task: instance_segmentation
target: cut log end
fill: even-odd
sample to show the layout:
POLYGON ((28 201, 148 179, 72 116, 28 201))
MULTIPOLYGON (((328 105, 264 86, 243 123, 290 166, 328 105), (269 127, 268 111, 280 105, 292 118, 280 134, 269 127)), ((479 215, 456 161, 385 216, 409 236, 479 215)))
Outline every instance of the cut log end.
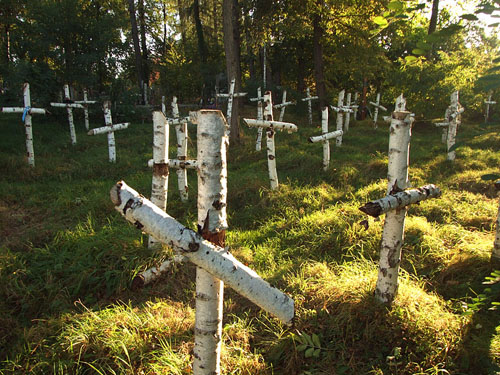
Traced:
POLYGON ((380 216, 382 213, 382 208, 379 203, 369 202, 363 206, 358 209, 363 212, 365 212, 364 213, 376 218, 380 216))

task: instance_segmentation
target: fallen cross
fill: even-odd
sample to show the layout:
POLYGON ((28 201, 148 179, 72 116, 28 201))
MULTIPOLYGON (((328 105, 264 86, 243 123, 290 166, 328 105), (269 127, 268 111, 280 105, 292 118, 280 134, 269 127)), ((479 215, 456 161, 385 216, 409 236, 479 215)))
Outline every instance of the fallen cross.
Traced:
POLYGON ((69 85, 65 83, 64 88, 64 98, 63 103, 55 103, 51 102, 50 105, 54 107, 66 108, 68 116, 68 120, 70 132, 71 141, 74 146, 77 143, 74 123, 73 112, 73 108, 84 109, 86 108, 82 105, 84 104, 79 104, 72 101, 70 97, 70 92, 69 85))
POLYGON ((399 105, 400 111, 393 112, 390 128, 389 145, 388 180, 387 197, 365 204, 360 210, 372 216, 377 217, 386 212, 380 255, 378 278, 375 291, 376 298, 384 303, 391 303, 395 297, 398 287, 398 276, 401 257, 401 252, 404 236, 404 226, 407 206, 431 198, 440 197, 440 189, 433 185, 427 185, 417 189, 406 190, 409 185, 408 177, 409 157, 409 150, 413 118, 411 113, 406 111, 403 105, 404 101, 401 95, 399 105))
POLYGON ((276 129, 281 131, 285 130, 289 133, 296 132, 298 128, 295 124, 285 122, 273 121, 273 111, 272 96, 270 90, 264 94, 264 101, 265 105, 264 110, 264 120, 244 119, 242 120, 250 127, 259 127, 267 129, 266 134, 267 151, 268 161, 268 166, 271 189, 274 190, 279 187, 278 177, 276 168, 275 147, 274 135, 276 129))
POLYGON ((330 150, 329 139, 337 138, 342 136, 343 132, 342 130, 337 130, 333 132, 328 132, 328 107, 324 107, 322 111, 322 135, 310 137, 309 139, 310 143, 323 142, 323 170, 327 170, 329 166, 330 160, 330 150))
POLYGON ((380 104, 380 93, 377 93, 376 100, 376 102, 369 101, 371 102, 368 103, 372 105, 373 107, 374 105, 374 113, 373 122, 374 128, 377 128, 378 126, 377 124, 379 109, 385 111, 387 111, 387 108, 386 108, 380 104))
POLYGON ((32 108, 31 106, 30 87, 29 83, 24 83, 23 87, 24 107, 2 107, 1 110, 2 113, 22 113, 22 120, 24 121, 26 138, 27 159, 30 166, 33 167, 35 166, 34 152, 33 142, 32 125, 32 114, 45 114, 48 112, 44 109, 40 108, 32 108))
POLYGON ((302 98, 301 100, 305 102, 307 102, 308 106, 309 125, 312 126, 312 102, 313 100, 317 100, 320 98, 317 96, 311 96, 309 86, 306 90, 306 98, 302 98))
MULTIPOLYGON (((258 87, 257 92, 257 97, 248 99, 252 102, 257 101, 257 120, 263 120, 263 106, 262 104, 264 100, 264 98, 261 94, 261 89, 262 88, 258 87)), ((261 150, 262 138, 262 129, 264 128, 259 127, 256 142, 256 151, 260 151, 261 150)))
POLYGON ((443 127, 442 142, 447 144, 447 160, 453 161, 455 158, 455 152, 452 148, 455 144, 456 139, 456 135, 458 127, 461 123, 461 115, 464 111, 464 109, 459 102, 459 94, 458 90, 450 94, 451 105, 446 109, 445 116, 445 121, 435 123, 435 127, 443 127))
POLYGON ((195 343, 194 348, 193 374, 220 374, 220 360, 222 329, 223 282, 286 324, 290 323, 294 316, 294 303, 292 299, 260 278, 254 271, 238 261, 224 248, 227 223, 226 213, 227 175, 226 149, 228 144, 227 125, 220 111, 201 110, 198 114, 198 159, 200 163, 198 204, 198 233, 185 227, 121 181, 112 188, 110 194, 118 212, 137 227, 172 248, 176 252, 197 265, 196 289, 195 343))
MULTIPOLYGON (((336 131, 342 131, 342 129, 345 133, 348 129, 343 129, 343 124, 344 120, 343 113, 352 113, 353 109, 347 106, 344 106, 344 102, 345 90, 339 91, 337 106, 331 106, 329 107, 337 113, 336 122, 336 131)), ((342 146, 342 134, 336 137, 336 144, 338 147, 342 146)))
POLYGON ((128 128, 129 123, 112 124, 111 104, 108 100, 103 103, 104 117, 106 126, 98 128, 92 129, 86 134, 90 135, 107 134, 108 142, 108 146, 109 162, 116 163, 116 150, 114 132, 128 128))
POLYGON ((295 105, 296 103, 292 101, 286 101, 287 95, 287 91, 285 90, 284 89, 282 99, 282 103, 274 105, 273 108, 277 109, 281 109, 279 119, 280 123, 281 122, 283 121, 286 107, 291 105, 295 105))

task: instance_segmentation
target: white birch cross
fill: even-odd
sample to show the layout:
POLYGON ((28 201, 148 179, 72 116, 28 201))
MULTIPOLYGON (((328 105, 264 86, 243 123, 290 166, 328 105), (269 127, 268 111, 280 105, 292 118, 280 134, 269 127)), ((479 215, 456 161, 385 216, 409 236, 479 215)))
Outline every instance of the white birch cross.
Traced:
POLYGON ((116 148, 115 141, 114 132, 128 128, 130 123, 125 123, 113 124, 112 121, 111 108, 110 110, 111 104, 109 101, 105 101, 103 104, 104 117, 106 126, 98 128, 92 129, 86 134, 91 135, 107 134, 108 144, 108 148, 109 162, 116 163, 116 148))
POLYGON ((381 246, 378 276, 375 293, 376 298, 383 303, 391 303, 396 295, 398 287, 398 276, 401 257, 401 250, 404 238, 404 226, 406 214, 406 206, 430 198, 439 197, 440 189, 432 185, 427 185, 418 189, 406 190, 409 186, 408 174, 411 131, 413 120, 411 113, 406 111, 402 103, 397 111, 393 112, 389 132, 389 152, 387 197, 365 204, 360 210, 372 216, 377 217, 382 214, 386 213, 381 246))
POLYGON ((487 123, 489 118, 490 106, 491 105, 497 104, 497 102, 496 101, 492 101, 492 93, 490 92, 487 100, 484 101, 485 105, 486 103, 485 116, 485 123, 487 123))
POLYGON ((23 113, 22 118, 24 122, 26 139, 26 143, 28 166, 35 167, 34 148, 33 143, 32 120, 32 114, 45 114, 48 112, 44 109, 40 108, 31 108, 30 85, 26 81, 23 86, 24 107, 1 107, 1 113, 23 113))
POLYGON ((199 149, 197 157, 200 162, 198 204, 198 233, 187 228, 121 181, 112 188, 110 194, 118 212, 137 227, 170 247, 179 254, 197 265, 196 278, 196 298, 195 337, 193 371, 194 375, 220 374, 220 358, 222 333, 223 283, 227 285, 285 323, 290 323, 294 316, 294 303, 292 299, 260 278, 255 272, 235 259, 225 248, 225 232, 227 228, 226 206, 227 198, 227 170, 226 151, 228 144, 227 124, 220 111, 202 110, 197 113, 199 149))
POLYGON ((379 110, 386 111, 387 111, 387 108, 381 105, 380 102, 380 93, 377 93, 376 100, 376 102, 369 101, 371 102, 368 103, 372 105, 373 107, 374 105, 374 113, 373 122, 374 128, 375 128, 379 127, 377 123, 379 110))
POLYGON ((355 98, 354 102, 351 102, 351 93, 347 93, 346 100, 345 108, 352 110, 346 112, 346 116, 344 124, 344 130, 346 133, 349 129, 351 114, 352 112, 354 115, 354 121, 356 118, 354 112, 357 111, 358 105, 356 105, 356 102, 357 98, 355 98))
POLYGON ((330 161, 330 150, 329 139, 337 138, 342 136, 343 132, 342 130, 337 130, 333 132, 328 132, 328 107, 324 107, 322 111, 322 135, 318 136, 314 136, 309 138, 309 142, 314 143, 319 142, 323 142, 323 170, 325 171, 328 169, 330 161))
MULTIPOLYGON (((339 91, 337 106, 330 106, 331 109, 337 113, 336 120, 336 130, 339 131, 343 130, 344 133, 348 129, 343 129, 344 123, 343 118, 344 120, 344 113, 352 113, 353 109, 349 106, 344 106, 344 102, 345 90, 339 91)), ((342 135, 339 135, 336 139, 336 144, 338 147, 342 146, 342 135)))
POLYGON ((64 98, 63 103, 57 103, 51 102, 50 105, 54 107, 66 108, 67 112, 70 132, 71 141, 74 146, 77 142, 73 114, 73 108, 84 109, 85 107, 81 104, 76 103, 71 100, 70 93, 69 85, 65 83, 64 88, 64 98))
MULTIPOLYGON (((257 92, 257 97, 248 99, 252 102, 257 101, 257 120, 263 120, 263 104, 264 98, 261 93, 261 87, 258 87, 257 92)), ((259 126, 256 141, 256 151, 260 151, 261 150, 262 138, 262 128, 260 127, 259 126)))
POLYGON ((88 100, 88 93, 86 89, 85 90, 84 88, 83 93, 84 100, 80 101, 76 101, 73 103, 83 105, 85 126, 86 130, 89 130, 90 126, 89 121, 89 116, 88 105, 97 103, 97 101, 94 101, 88 100))
POLYGON ((228 124, 231 124, 233 101, 234 98, 243 97, 247 95, 247 93, 245 92, 236 93, 234 92, 235 88, 235 79, 234 77, 231 81, 229 93, 217 93, 216 96, 220 98, 228 98, 227 113, 226 119, 228 124))
POLYGON ((276 167, 275 144, 274 137, 276 129, 281 131, 285 130, 289 133, 296 132, 298 128, 295 124, 285 122, 273 121, 273 108, 271 91, 267 91, 264 96, 264 120, 244 119, 242 120, 250 127, 259 127, 267 129, 266 134, 267 153, 269 177, 270 179, 271 189, 274 190, 279 187, 278 177, 276 167))
POLYGON ((283 121, 286 107, 291 105, 295 105, 296 103, 292 101, 286 101, 287 95, 287 91, 285 90, 283 91, 282 102, 279 104, 277 104, 272 107, 276 109, 281 109, 279 119, 280 123, 281 122, 283 121))
POLYGON ((309 86, 306 90, 306 98, 302 98, 301 100, 308 103, 308 111, 309 125, 312 126, 312 102, 313 100, 317 100, 320 98, 317 96, 311 96, 310 93, 310 89, 309 86))
POLYGON ((450 150, 455 143, 458 126, 461 124, 461 115, 464 111, 464 109, 459 102, 459 94, 458 90, 450 94, 450 99, 451 103, 449 107, 445 110, 445 122, 438 122, 434 124, 437 127, 443 127, 442 138, 442 142, 447 144, 447 160, 453 161, 456 155, 454 150, 450 150))
POLYGON ((358 109, 359 108, 358 101, 359 93, 357 92, 355 92, 354 99, 354 104, 350 107, 352 107, 354 112, 353 114, 353 118, 356 122, 357 119, 357 115, 358 109))

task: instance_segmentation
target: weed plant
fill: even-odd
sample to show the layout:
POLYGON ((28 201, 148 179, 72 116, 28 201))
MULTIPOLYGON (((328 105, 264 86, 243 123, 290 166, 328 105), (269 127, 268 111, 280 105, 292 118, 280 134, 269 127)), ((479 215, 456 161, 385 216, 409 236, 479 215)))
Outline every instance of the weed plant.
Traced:
MULTIPOLYGON (((483 127, 465 122, 458 131, 461 137, 470 141, 457 150, 457 160, 448 163, 440 131, 428 124, 414 124, 411 146, 410 177, 413 187, 433 182, 443 190, 443 197, 413 206, 408 210, 399 293, 391 307, 378 304, 373 298, 383 221, 365 217, 357 208, 386 194, 388 126, 382 123, 374 130, 369 122, 353 122, 339 149, 331 142, 332 156, 329 171, 322 171, 322 145, 307 143, 308 136, 321 133, 319 119, 309 128, 306 117, 284 117, 300 126, 298 134, 276 134, 276 152, 280 189, 270 192, 265 151, 255 152, 255 130, 242 128, 242 142, 229 145, 228 243, 235 256, 295 299, 296 315, 294 326, 286 327, 228 288, 225 293, 222 367, 225 374, 496 374, 500 369, 500 327, 498 311, 489 310, 490 305, 468 308, 483 288, 482 281, 496 269, 490 262, 498 203, 493 187, 479 176, 499 171, 500 124, 483 127)), ((158 251, 147 250, 147 236, 125 222, 114 209, 108 191, 120 178, 147 197, 151 189, 151 173, 146 164, 152 156, 152 123, 133 123, 129 129, 116 133, 117 164, 108 164, 106 136, 86 137, 81 117, 76 118, 78 145, 71 146, 66 122, 37 116, 33 125, 36 168, 28 168, 25 158, 24 129, 18 115, 0 117, 0 324, 0 374, 191 374, 194 316, 194 267, 190 264, 175 266, 157 282, 140 290, 131 290, 133 276, 172 255, 168 247, 158 251)), ((169 174, 168 213, 183 223, 195 229, 197 180, 194 171, 188 171, 190 194, 187 204, 180 201, 175 173, 169 174)), ((195 126, 190 126, 189 156, 196 157, 195 126)), ((175 155, 175 132, 171 131, 170 155, 175 155)), ((245 116, 255 118, 255 108, 244 108, 245 116)), ((498 302, 499 295, 489 297, 498 302)))

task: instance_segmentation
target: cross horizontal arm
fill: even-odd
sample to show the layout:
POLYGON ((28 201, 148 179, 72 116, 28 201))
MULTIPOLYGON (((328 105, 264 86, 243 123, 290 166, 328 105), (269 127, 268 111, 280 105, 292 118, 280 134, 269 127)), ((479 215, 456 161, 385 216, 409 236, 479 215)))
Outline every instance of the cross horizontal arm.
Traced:
POLYGON ((307 101, 316 100, 320 98, 317 96, 311 96, 313 97, 308 97, 300 99, 303 101, 307 101))
POLYGON ((66 108, 75 108, 82 109, 86 108, 81 104, 75 103, 51 103, 49 104, 53 107, 66 108))
POLYGON ((161 242, 170 246, 177 252, 183 255, 196 265, 223 281, 237 292, 285 323, 289 323, 294 318, 294 301, 288 296, 272 286, 264 280, 254 271, 240 262, 223 249, 205 240, 196 232, 187 228, 125 184, 125 182, 120 181, 110 190, 110 196, 118 211, 130 222, 140 229, 154 237, 161 242))
POLYGON ((98 102, 96 101, 87 101, 83 100, 81 101, 74 101, 74 103, 79 104, 84 104, 82 105, 89 104, 95 104, 98 102))
POLYGON ((387 111, 387 108, 379 104, 378 104, 375 102, 370 101, 369 104, 373 105, 375 107, 380 109, 384 111, 387 111))
POLYGON ((347 106, 338 107, 334 106, 331 105, 330 108, 336 112, 345 113, 353 113, 354 111, 351 107, 347 106))
POLYGON ((110 126, 106 126, 98 128, 91 129, 87 134, 89 135, 93 135, 104 134, 128 128, 128 127, 130 123, 121 123, 119 124, 114 124, 110 126))
POLYGON ((277 109, 291 105, 295 105, 296 103, 297 102, 290 101, 288 102, 281 103, 279 104, 273 105, 273 108, 277 109))
MULTIPOLYGON (((2 107, 1 110, 1 112, 6 113, 24 113, 25 109, 26 108, 20 107, 2 107)), ((37 108, 30 108, 29 110, 29 114, 46 114, 47 111, 45 109, 37 108)))
POLYGON ((437 127, 446 127, 450 125, 450 123, 448 122, 438 122, 433 124, 437 127))
MULTIPOLYGON (((169 167, 177 169, 197 169, 198 165, 197 160, 187 160, 169 159, 168 162, 169 167)), ((149 159, 151 160, 148 160, 148 167, 152 168, 154 163, 153 159, 149 159)))
POLYGON ((248 119, 244 118, 243 121, 250 127, 271 128, 271 127, 275 129, 276 130, 285 130, 289 132, 295 132, 299 129, 298 128, 295 124, 285 122, 273 121, 262 120, 248 119))
POLYGON ((241 93, 237 93, 231 94, 233 95, 226 93, 218 94, 215 96, 219 97, 224 98, 229 98, 230 96, 237 97, 243 97, 247 95, 246 91, 241 93))
POLYGON ((328 140, 331 139, 340 137, 343 135, 343 131, 341 130, 337 130, 335 131, 323 134, 319 136, 313 136, 309 138, 309 142, 314 143, 315 143, 328 140))
POLYGON ((393 210, 399 209, 419 202, 431 198, 436 198, 440 196, 441 192, 439 188, 432 184, 429 184, 416 189, 412 189, 392 194, 378 200, 366 203, 366 204, 358 209, 371 216, 376 217, 393 210))
POLYGON ((183 117, 181 118, 168 118, 167 120, 170 126, 171 125, 178 125, 186 123, 190 121, 190 117, 183 117))
POLYGON ((249 101, 253 102, 258 101, 263 101, 264 99, 264 97, 263 96, 259 96, 261 97, 249 98, 249 101))

